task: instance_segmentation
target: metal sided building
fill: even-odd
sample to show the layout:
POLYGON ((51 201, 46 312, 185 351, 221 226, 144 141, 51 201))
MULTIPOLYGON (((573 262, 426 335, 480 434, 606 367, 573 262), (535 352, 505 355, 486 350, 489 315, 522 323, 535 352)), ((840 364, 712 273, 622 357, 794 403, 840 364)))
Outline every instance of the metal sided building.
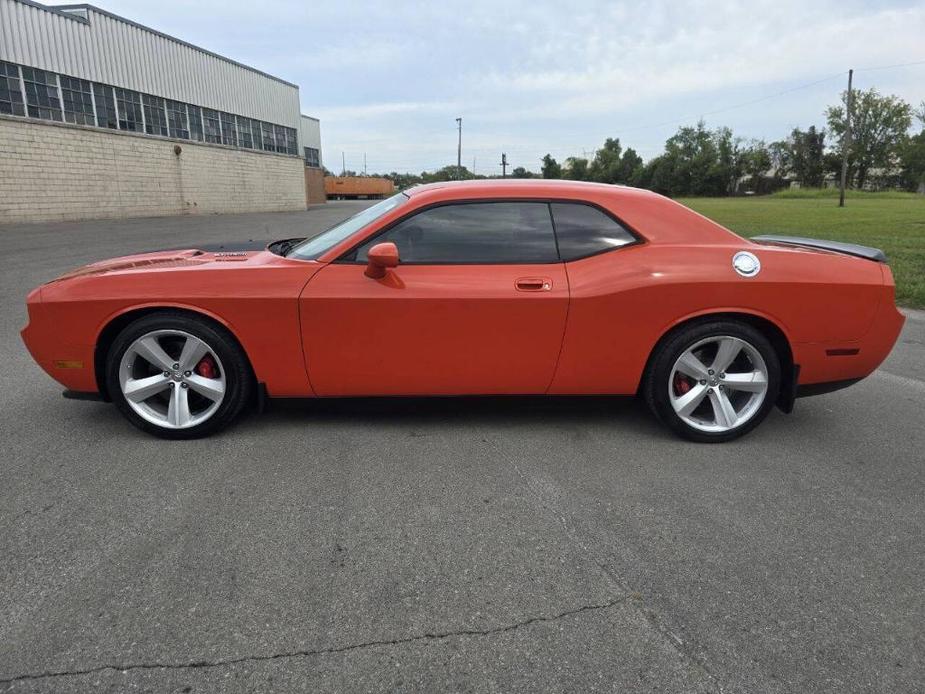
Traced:
POLYGON ((321 165, 319 121, 301 117, 298 86, 89 5, 46 6, 29 0, 0 0, 0 223, 13 222, 304 209, 314 191, 309 184, 310 174, 321 165))

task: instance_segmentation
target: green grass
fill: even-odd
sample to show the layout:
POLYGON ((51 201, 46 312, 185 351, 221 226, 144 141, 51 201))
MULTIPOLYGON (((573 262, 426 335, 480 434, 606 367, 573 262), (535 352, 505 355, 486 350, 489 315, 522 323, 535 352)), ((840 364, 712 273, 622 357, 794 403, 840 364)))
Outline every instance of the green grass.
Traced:
MULTIPOLYGON (((770 197, 778 199, 829 199, 838 200, 840 191, 836 188, 802 188, 800 189, 784 189, 776 192, 770 197)), ((862 200, 879 199, 903 199, 907 200, 922 199, 922 196, 915 193, 891 190, 889 191, 848 191, 846 199, 858 199, 862 200)))
POLYGON ((760 234, 784 234, 850 242, 880 248, 886 252, 895 278, 897 303, 910 307, 925 308, 925 196, 898 192, 874 193, 848 192, 845 209, 837 206, 837 191, 803 191, 783 191, 772 196, 728 198, 685 198, 680 202, 743 236, 749 237, 760 234))

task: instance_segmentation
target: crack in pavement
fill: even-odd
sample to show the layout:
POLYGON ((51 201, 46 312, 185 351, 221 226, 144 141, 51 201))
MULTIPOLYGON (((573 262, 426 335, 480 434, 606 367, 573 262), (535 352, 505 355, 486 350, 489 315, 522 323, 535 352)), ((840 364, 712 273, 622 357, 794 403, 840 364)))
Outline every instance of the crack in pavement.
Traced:
POLYGON ((625 595, 603 603, 586 605, 564 611, 554 615, 533 617, 507 625, 481 630, 470 629, 442 632, 431 632, 395 639, 376 640, 326 648, 298 650, 265 655, 241 656, 210 661, 204 660, 175 663, 152 663, 106 664, 89 668, 24 674, 8 678, 0 678, 0 685, 9 685, 17 682, 93 674, 109 670, 121 671, 167 669, 192 669, 221 667, 249 662, 261 662, 291 658, 335 654, 373 647, 403 645, 422 641, 441 640, 459 637, 489 636, 514 631, 534 624, 551 622, 591 611, 610 609, 629 600, 631 596, 625 595))
POLYGON ((669 647, 698 666, 708 678, 717 683, 719 691, 723 691, 722 686, 718 684, 718 678, 704 657, 697 654, 693 648, 670 630, 666 622, 652 609, 642 604, 642 595, 624 583, 598 555, 596 551, 582 540, 572 528, 560 510, 552 507, 553 501, 544 498, 542 493, 537 490, 535 480, 524 473, 515 461, 509 460, 510 464, 523 481, 527 490, 542 508, 546 509, 561 525, 564 532, 570 541, 579 547, 600 570, 606 579, 610 581, 616 588, 633 597, 639 596, 633 604, 655 632, 661 635, 669 647))

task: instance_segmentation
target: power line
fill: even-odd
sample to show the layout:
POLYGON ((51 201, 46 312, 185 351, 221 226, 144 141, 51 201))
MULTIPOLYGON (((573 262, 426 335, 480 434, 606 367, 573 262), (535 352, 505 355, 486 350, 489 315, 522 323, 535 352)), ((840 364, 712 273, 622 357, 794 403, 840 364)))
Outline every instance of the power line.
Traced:
POLYGON ((864 68, 856 69, 855 72, 861 72, 876 71, 897 68, 921 65, 925 65, 925 60, 919 61, 906 63, 864 68))
POLYGON ((842 71, 823 78, 758 98, 695 115, 690 115, 676 118, 658 123, 642 125, 628 128, 617 128, 621 133, 631 131, 660 127, 685 122, 695 117, 700 118, 741 108, 759 103, 820 84, 846 75, 846 71, 842 71))

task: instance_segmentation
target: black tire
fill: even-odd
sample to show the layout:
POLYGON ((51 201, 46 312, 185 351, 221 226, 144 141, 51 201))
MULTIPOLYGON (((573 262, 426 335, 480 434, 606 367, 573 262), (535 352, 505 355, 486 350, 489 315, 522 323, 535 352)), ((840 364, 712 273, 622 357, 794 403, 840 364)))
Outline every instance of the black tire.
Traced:
POLYGON ((733 320, 705 320, 683 326, 668 334, 658 345, 649 362, 643 383, 642 394, 649 407, 660 421, 678 435, 691 441, 707 443, 721 443, 741 437, 759 425, 774 406, 779 394, 781 369, 780 360, 772 344, 760 331, 745 323, 733 320), (765 362, 768 374, 768 387, 763 401, 758 409, 742 424, 722 432, 706 432, 691 426, 676 413, 669 399, 669 384, 675 363, 685 351, 703 340, 721 336, 731 336, 747 342, 758 352, 765 362))
POLYGON ((108 391, 113 402, 124 416, 136 427, 146 432, 165 439, 193 439, 210 435, 227 427, 241 412, 250 400, 254 391, 254 378, 247 356, 234 337, 222 326, 206 318, 198 318, 186 313, 175 311, 160 311, 137 319, 122 330, 113 342, 108 352, 105 365, 105 372, 108 391), (131 406, 123 393, 119 376, 121 360, 127 349, 138 339, 151 332, 162 330, 176 330, 188 333, 205 342, 218 359, 224 372, 225 390, 220 405, 207 420, 186 428, 166 428, 143 418, 131 406))

